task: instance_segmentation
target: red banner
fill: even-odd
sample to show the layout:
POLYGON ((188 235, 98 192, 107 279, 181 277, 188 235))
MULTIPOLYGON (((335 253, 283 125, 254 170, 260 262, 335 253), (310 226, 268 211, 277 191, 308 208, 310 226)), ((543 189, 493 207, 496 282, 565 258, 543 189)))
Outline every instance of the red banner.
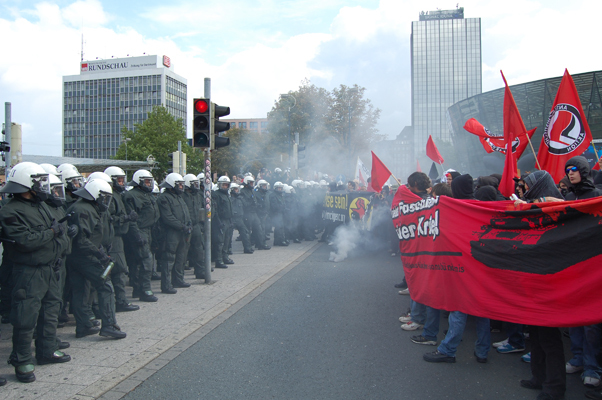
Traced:
POLYGON ((516 208, 511 201, 489 202, 458 200, 444 196, 437 198, 421 199, 403 185, 398 189, 392 204, 392 216, 400 242, 401 258, 412 299, 437 309, 453 311, 510 322, 544 326, 584 326, 602 322, 602 297, 599 290, 602 285, 602 249, 597 242, 602 232, 602 198, 569 202, 526 204, 516 208))
MULTIPOLYGON (((506 145, 503 136, 493 138, 489 138, 479 137, 480 141, 487 153, 491 153, 495 151, 499 152, 505 155, 506 153, 506 145)), ((528 140, 526 135, 522 135, 514 139, 512 145, 513 152, 517 160, 521 157, 528 144, 528 140)), ((537 128, 528 131, 527 134, 531 139, 537 128)))

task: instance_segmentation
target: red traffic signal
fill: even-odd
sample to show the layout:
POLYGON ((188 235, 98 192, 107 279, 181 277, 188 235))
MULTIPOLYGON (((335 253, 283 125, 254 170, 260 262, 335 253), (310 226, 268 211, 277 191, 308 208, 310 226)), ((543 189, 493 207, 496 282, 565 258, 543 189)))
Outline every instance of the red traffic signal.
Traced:
POLYGON ((195 110, 199 113, 206 113, 209 109, 209 105, 206 99, 197 99, 194 104, 194 106, 195 110))

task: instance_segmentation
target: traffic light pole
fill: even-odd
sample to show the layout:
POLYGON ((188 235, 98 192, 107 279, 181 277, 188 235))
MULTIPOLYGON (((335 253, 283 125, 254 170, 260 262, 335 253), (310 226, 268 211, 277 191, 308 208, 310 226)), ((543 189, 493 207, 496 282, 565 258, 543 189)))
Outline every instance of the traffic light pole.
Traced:
MULTIPOLYGON (((204 189, 204 201, 206 214, 204 230, 205 238, 204 236, 205 250, 205 284, 209 284, 212 283, 211 274, 211 194, 212 184, 211 175, 212 177, 211 168, 211 156, 209 147, 204 149, 205 157, 205 167, 204 172, 205 176, 204 189)), ((211 96, 211 78, 204 78, 204 97, 209 100, 211 96)), ((213 123, 212 118, 209 118, 210 127, 209 128, 209 132, 213 132, 213 123)))

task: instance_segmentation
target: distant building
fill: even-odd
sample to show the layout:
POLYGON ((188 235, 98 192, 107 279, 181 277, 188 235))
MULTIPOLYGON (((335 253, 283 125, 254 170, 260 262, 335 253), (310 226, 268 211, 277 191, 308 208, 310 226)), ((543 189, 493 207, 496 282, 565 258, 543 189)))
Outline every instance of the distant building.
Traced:
POLYGON ((134 124, 144 122, 154 106, 164 105, 173 116, 181 119, 185 130, 187 117, 187 80, 174 73, 169 57, 152 55, 148 56, 101 60, 82 61, 80 65, 80 75, 63 76, 63 157, 106 159, 114 156, 122 141, 121 130, 123 126, 134 131, 134 124))
MULTIPOLYGON (((407 126, 392 140, 385 140, 373 143, 372 148, 374 152, 389 169, 398 180, 405 184, 407 176, 416 170, 417 163, 415 158, 411 156, 408 157, 403 155, 413 154, 412 150, 413 138, 413 130, 411 126, 407 126)), ((427 166, 430 168, 430 164, 427 166)))
POLYGON ((480 94, 482 90, 481 29, 481 18, 464 18, 464 8, 459 8, 454 10, 440 10, 420 13, 418 22, 413 20, 411 30, 411 68, 413 145, 415 158, 425 156, 426 143, 430 134, 435 140, 451 141, 447 110, 451 105, 469 97, 480 94))
POLYGON ((268 118, 257 118, 235 119, 225 119, 221 118, 220 121, 229 122, 231 125, 231 129, 235 128, 248 130, 253 131, 260 133, 266 133, 268 129, 268 118))

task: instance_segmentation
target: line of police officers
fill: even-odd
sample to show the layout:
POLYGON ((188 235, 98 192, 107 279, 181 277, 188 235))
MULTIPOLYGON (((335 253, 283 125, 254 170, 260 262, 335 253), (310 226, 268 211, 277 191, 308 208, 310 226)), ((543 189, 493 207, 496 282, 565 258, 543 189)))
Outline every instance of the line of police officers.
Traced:
MULTIPOLYGON (((10 169, 6 184, 0 191, 10 195, 3 203, 0 212, 1 238, 4 250, 0 274, 0 306, 3 317, 8 316, 13 328, 13 348, 8 362, 14 366, 17 379, 22 382, 35 382, 34 366, 31 344, 35 337, 35 355, 38 365, 69 362, 72 358, 60 350, 70 346, 56 337, 56 330, 68 321, 68 309, 74 314, 77 338, 95 334, 116 339, 126 338, 126 334, 117 324, 115 312, 138 311, 139 306, 129 303, 126 297, 126 276, 133 287, 132 296, 146 302, 158 301, 151 288, 155 257, 161 276, 161 291, 167 294, 175 294, 177 289, 191 286, 183 279, 186 262, 198 279, 205 279, 203 227, 205 216, 202 188, 203 176, 168 174, 161 186, 161 194, 149 170, 135 171, 128 189, 124 170, 114 166, 90 175, 85 185, 81 175, 72 164, 52 165, 23 162, 10 169)), ((294 182, 292 187, 276 181, 273 191, 268 191, 268 183, 261 179, 254 188, 254 178, 250 175, 244 178, 243 188, 225 176, 219 178, 216 190, 212 192, 212 242, 215 267, 222 268, 234 263, 230 258, 233 229, 239 230, 245 253, 250 254, 256 249, 269 250, 266 240, 274 226, 274 245, 287 246, 291 241, 314 240, 321 221, 319 212, 325 190, 309 191, 303 181, 294 182)), ((0 385, 7 383, 0 378, 0 385)))

